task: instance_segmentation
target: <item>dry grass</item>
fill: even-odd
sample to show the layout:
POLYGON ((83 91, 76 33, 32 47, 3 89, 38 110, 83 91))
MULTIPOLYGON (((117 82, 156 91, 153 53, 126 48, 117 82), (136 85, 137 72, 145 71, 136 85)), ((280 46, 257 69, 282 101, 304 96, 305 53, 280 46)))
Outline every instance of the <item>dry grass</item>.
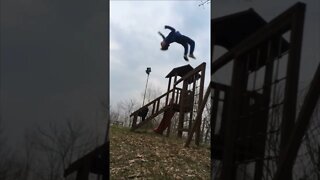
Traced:
POLYGON ((184 140, 169 138, 150 132, 138 133, 134 132, 130 132, 128 128, 113 126, 111 127, 110 162, 110 167, 111 179, 189 179, 209 179, 210 175, 210 150, 205 147, 196 147, 192 146, 189 148, 183 148, 184 140))

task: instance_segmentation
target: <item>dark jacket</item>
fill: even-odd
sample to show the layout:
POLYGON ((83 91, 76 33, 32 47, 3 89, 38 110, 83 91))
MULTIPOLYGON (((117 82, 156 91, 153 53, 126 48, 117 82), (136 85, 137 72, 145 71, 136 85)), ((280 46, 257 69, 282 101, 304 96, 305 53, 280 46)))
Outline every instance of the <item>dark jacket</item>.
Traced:
POLYGON ((180 32, 175 30, 174 28, 167 25, 165 25, 165 29, 170 29, 171 31, 166 38, 161 32, 158 33, 162 36, 163 40, 167 45, 167 47, 164 47, 164 50, 166 50, 171 43, 175 42, 181 44, 184 48, 184 54, 187 54, 188 49, 188 45, 189 43, 191 48, 190 53, 192 54, 194 49, 194 45, 195 45, 194 41, 188 37, 181 34, 180 33, 180 32))
POLYGON ((167 44, 171 44, 172 42, 183 43, 184 43, 181 38, 182 36, 179 31, 177 31, 172 27, 167 25, 166 24, 165 29, 170 29, 171 31, 166 38, 164 35, 160 34, 163 38, 163 39, 167 44))

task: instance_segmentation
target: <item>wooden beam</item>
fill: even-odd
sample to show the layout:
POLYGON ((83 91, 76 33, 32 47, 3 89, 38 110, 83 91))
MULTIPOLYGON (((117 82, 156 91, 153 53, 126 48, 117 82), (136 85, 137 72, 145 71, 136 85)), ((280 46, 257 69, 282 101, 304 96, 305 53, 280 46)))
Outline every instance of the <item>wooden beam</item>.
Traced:
MULTIPOLYGON (((171 81, 172 77, 169 78, 169 79, 167 91, 168 93, 170 91, 171 81)), ((169 105, 168 104, 169 93, 166 97, 166 100, 165 105, 169 105)))
POLYGON ((243 94, 245 91, 247 86, 247 82, 246 65, 244 60, 240 57, 235 59, 233 70, 231 87, 230 92, 230 96, 228 104, 228 114, 225 125, 226 125, 225 130, 223 156, 222 163, 222 167, 221 178, 225 180, 233 180, 235 177, 235 172, 237 167, 235 163, 235 147, 236 149, 235 143, 237 134, 237 130, 239 122, 239 118, 241 114, 241 111, 243 99, 243 94))
POLYGON ((188 85, 186 81, 183 81, 183 87, 181 92, 179 105, 180 107, 179 116, 178 127, 178 132, 177 136, 180 138, 182 138, 182 133, 184 133, 180 130, 179 129, 182 129, 184 124, 185 110, 185 106, 187 91, 187 85, 188 85))
MULTIPOLYGON (((273 41, 269 40, 267 48, 268 48, 267 53, 267 59, 266 63, 264 79, 263 94, 263 101, 261 106, 265 109, 262 110, 262 116, 261 114, 263 124, 262 126, 267 128, 268 122, 269 109, 268 108, 270 102, 271 92, 271 88, 273 72, 274 62, 270 57, 273 57, 273 53, 276 53, 272 51, 272 42, 273 41)), ((254 179, 257 180, 262 180, 263 174, 263 167, 264 163, 262 159, 260 159, 256 161, 255 166, 255 170, 254 179)), ((265 141, 266 137, 266 128, 263 133, 263 137, 264 141, 265 141)), ((265 149, 266 143, 267 142, 264 142, 264 146, 260 149, 265 149)))
POLYGON ((300 146, 303 138, 308 128, 308 126, 311 120, 312 115, 319 99, 320 93, 319 88, 320 90, 320 66, 319 64, 316 72, 310 85, 310 89, 309 89, 302 105, 293 131, 291 135, 288 143, 286 147, 284 152, 280 158, 279 164, 274 180, 279 180, 287 178, 285 177, 288 165, 289 167, 293 165, 295 160, 300 146))
POLYGON ((205 97, 204 98, 202 104, 200 104, 200 107, 199 112, 196 117, 195 122, 192 128, 192 129, 188 135, 188 137, 185 144, 185 147, 189 147, 189 145, 192 139, 194 133, 198 127, 199 125, 199 120, 201 123, 201 117, 203 117, 199 114, 202 114, 203 111, 206 103, 208 99, 211 89, 210 85, 209 85, 206 91, 205 97))
MULTIPOLYGON (((195 144, 198 145, 200 144, 201 138, 201 123, 203 110, 201 110, 200 104, 204 103, 203 102, 203 94, 204 88, 205 72, 206 64, 203 64, 201 67, 200 71, 201 73, 200 85, 199 92, 198 107, 197 112, 197 116, 201 116, 199 117, 200 121, 198 123, 196 131, 195 144)), ((205 104, 204 105, 205 107, 205 104)))
POLYGON ((104 144, 85 155, 81 158, 72 163, 67 169, 65 169, 64 173, 64 177, 65 177, 74 172, 80 169, 84 166, 88 164, 90 165, 93 157, 97 154, 99 153, 103 153, 103 151, 107 151, 107 143, 104 144))
MULTIPOLYGON (((292 17, 290 18, 291 28, 290 46, 287 67, 287 77, 285 89, 285 93, 283 109, 283 114, 281 126, 280 154, 280 157, 284 153, 294 126, 295 121, 296 117, 296 109, 298 86, 300 63, 301 50, 303 31, 304 17, 305 9, 305 5, 301 4, 300 6, 295 6, 292 17)), ((286 179, 292 179, 292 172, 293 164, 290 166, 286 167, 286 179)))
MULTIPOLYGON (((193 119, 193 112, 194 104, 192 104, 192 108, 192 109, 189 116, 189 131, 191 131, 193 122, 192 123, 193 119)), ((195 97, 196 89, 196 81, 197 83, 196 78, 193 78, 193 90, 192 88, 193 97, 195 97)), ((193 103, 195 101, 191 102, 193 103)))
POLYGON ((220 91, 218 89, 214 89, 213 100, 211 110, 211 132, 212 136, 215 135, 215 131, 216 123, 218 112, 219 101, 220 91))

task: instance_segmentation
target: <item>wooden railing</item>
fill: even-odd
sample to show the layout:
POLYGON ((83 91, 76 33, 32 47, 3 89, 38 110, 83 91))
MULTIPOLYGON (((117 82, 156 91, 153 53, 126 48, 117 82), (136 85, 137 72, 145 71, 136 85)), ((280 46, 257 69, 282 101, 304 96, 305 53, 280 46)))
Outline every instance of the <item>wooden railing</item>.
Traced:
POLYGON ((132 129, 134 129, 138 127, 143 122, 139 122, 141 123, 137 125, 137 119, 139 115, 139 112, 144 111, 147 107, 148 109, 148 114, 146 118, 143 123, 145 123, 151 119, 155 117, 159 114, 163 112, 163 108, 164 109, 170 106, 168 105, 176 104, 180 104, 181 94, 182 89, 180 88, 174 87, 174 88, 162 95, 150 102, 145 105, 132 113, 130 116, 131 118, 133 115, 132 129))
POLYGON ((138 114, 139 112, 147 107, 151 113, 151 115, 156 113, 161 109, 167 106, 172 103, 175 104, 179 104, 180 100, 181 88, 174 88, 150 102, 145 105, 132 113, 130 116, 130 117, 138 114), (161 108, 161 102, 162 100, 165 101, 162 106, 161 108), (171 96, 171 101, 173 102, 169 102, 169 99, 171 96), (151 110, 150 108, 151 106, 151 110))

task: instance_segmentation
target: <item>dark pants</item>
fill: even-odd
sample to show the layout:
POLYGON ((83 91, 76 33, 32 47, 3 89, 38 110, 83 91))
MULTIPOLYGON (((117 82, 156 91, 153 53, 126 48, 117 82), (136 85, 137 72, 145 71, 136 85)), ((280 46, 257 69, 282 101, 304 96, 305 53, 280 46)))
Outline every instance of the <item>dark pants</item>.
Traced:
POLYGON ((190 54, 193 54, 195 46, 195 42, 190 38, 186 36, 182 35, 178 38, 180 39, 178 41, 176 41, 184 47, 184 55, 187 55, 188 53, 188 43, 190 46, 190 54))

